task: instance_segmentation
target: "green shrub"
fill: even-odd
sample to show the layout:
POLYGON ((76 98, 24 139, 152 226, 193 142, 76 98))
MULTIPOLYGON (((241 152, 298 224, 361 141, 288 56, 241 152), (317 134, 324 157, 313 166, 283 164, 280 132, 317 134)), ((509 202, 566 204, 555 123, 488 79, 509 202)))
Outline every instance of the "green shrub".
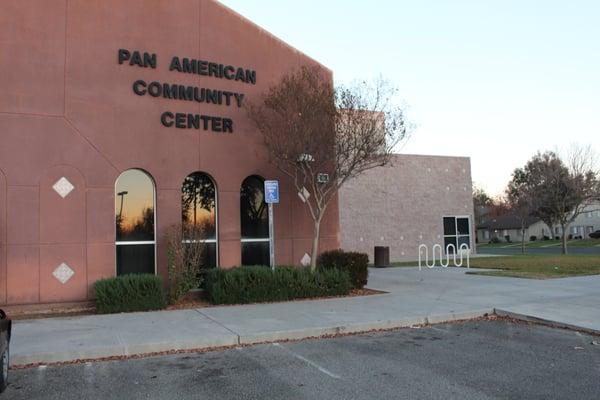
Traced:
POLYGON ((360 289, 364 287, 368 281, 368 255, 364 253, 352 252, 346 252, 340 249, 337 250, 327 251, 320 254, 317 260, 317 268, 322 271, 336 269, 348 272, 353 288, 360 289))
POLYGON ((500 243, 500 239, 497 237, 495 236, 490 239, 490 244, 496 244, 500 243))
POLYGON ((96 297, 96 311, 101 314, 139 311, 144 311, 164 309, 167 303, 162 279, 158 276, 147 274, 132 274, 105 279, 97 281, 94 285, 96 297))
POLYGON ((350 279, 348 273, 341 271, 319 271, 311 272, 308 268, 286 267, 277 267, 273 272, 269 267, 259 266, 245 266, 231 269, 214 269, 207 272, 205 283, 205 290, 208 301, 214 304, 238 304, 283 301, 305 298, 346 295, 351 289, 350 279))

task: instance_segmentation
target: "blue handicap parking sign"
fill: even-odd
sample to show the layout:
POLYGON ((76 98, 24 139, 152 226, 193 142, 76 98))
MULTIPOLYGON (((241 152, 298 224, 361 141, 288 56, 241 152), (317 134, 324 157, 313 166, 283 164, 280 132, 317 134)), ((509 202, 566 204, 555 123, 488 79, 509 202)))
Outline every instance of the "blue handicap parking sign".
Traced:
POLYGON ((266 204, 279 203, 279 188, 278 181, 276 180, 266 180, 264 183, 265 199, 266 204))

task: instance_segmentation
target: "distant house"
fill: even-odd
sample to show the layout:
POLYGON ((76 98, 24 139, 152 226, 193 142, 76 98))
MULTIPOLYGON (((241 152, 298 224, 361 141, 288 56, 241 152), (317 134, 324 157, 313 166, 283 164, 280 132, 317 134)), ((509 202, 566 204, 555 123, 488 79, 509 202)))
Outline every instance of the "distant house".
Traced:
MULTIPOLYGON (((491 217, 477 226, 477 239, 478 243, 487 243, 494 237, 506 242, 507 238, 511 241, 521 241, 521 220, 517 215, 510 213, 494 217, 491 217)), ((549 235, 550 231, 546 225, 538 218, 534 217, 528 217, 525 222, 525 239, 529 240, 530 236, 539 234, 541 230, 545 227, 545 234, 549 235)), ((543 233, 541 236, 536 236, 539 238, 543 237, 543 233)))
MULTIPOLYGON (((589 234, 597 230, 600 230, 600 202, 589 206, 569 225, 567 234, 572 238, 589 238, 589 234)), ((551 236, 555 238, 562 236, 562 228, 556 224, 553 228, 551 236)))
MULTIPOLYGON (((515 242, 521 241, 521 223, 519 218, 514 214, 509 213, 504 215, 489 218, 477 226, 477 239, 478 243, 486 243, 495 237, 502 241, 506 241, 506 237, 515 242)), ((600 229, 600 203, 588 206, 569 226, 567 234, 573 239, 582 239, 589 238, 589 234, 600 229)), ((546 223, 535 217, 528 217, 525 222, 525 240, 529 241, 534 235, 538 241, 545 237, 556 239, 562 237, 562 228, 558 225, 554 225, 551 230, 546 223)))

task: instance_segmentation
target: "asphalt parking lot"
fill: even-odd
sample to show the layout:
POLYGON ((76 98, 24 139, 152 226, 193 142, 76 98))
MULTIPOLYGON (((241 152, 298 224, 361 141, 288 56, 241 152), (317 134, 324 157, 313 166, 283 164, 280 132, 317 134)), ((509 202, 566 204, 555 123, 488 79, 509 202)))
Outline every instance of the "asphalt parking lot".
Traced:
POLYGON ((40 367, 11 371, 9 388, 0 398, 15 399, 266 399, 449 399, 536 398, 541 399, 564 398, 597 399, 600 392, 600 345, 596 344, 600 338, 572 331, 503 320, 482 320, 334 338, 252 346, 216 352, 182 354, 140 359, 40 367))

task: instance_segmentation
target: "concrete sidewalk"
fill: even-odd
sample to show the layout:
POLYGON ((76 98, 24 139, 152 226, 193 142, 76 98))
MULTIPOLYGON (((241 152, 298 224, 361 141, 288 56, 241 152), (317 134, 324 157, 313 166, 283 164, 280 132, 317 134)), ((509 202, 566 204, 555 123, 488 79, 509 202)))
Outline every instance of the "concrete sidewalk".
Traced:
POLYGON ((600 332, 600 276, 539 280, 465 275, 465 269, 444 269, 392 268, 388 269, 372 269, 368 287, 390 292, 386 294, 361 297, 207 308, 203 309, 27 320, 14 322, 11 350, 11 363, 15 365, 56 362, 150 353, 174 350, 197 349, 291 339, 298 339, 337 333, 349 333, 466 319, 493 313, 496 308, 513 315, 537 318, 593 331, 600 332))

